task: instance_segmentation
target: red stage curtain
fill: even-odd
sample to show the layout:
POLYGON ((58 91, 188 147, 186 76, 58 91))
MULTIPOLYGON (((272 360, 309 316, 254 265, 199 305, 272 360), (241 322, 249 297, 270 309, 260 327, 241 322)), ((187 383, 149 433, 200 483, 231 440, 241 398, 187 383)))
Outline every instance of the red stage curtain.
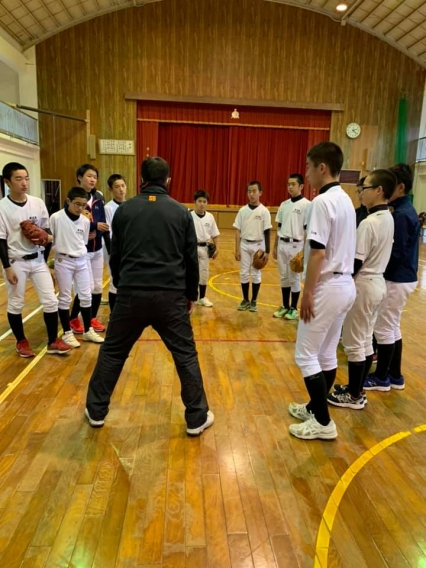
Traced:
POLYGON ((169 163, 171 171, 171 195, 176 200, 185 203, 192 203, 194 193, 199 189, 205 189, 210 195, 210 204, 227 204, 229 141, 229 128, 218 126, 198 126, 182 124, 159 124, 158 153, 169 163))
POLYGON ((229 201, 231 205, 242 205, 247 201, 246 188, 248 182, 256 180, 261 182, 263 188, 262 203, 266 205, 278 206, 283 200, 288 198, 287 185, 287 179, 290 173, 305 173, 305 166, 308 134, 308 130, 295 130, 245 127, 247 128, 231 128, 230 141, 230 196, 229 201))
POLYGON ((231 114, 235 106, 214 104, 165 102, 147 101, 137 101, 137 118, 147 120, 172 123, 172 122, 232 124, 291 127, 316 128, 330 129, 330 123, 331 115, 330 111, 273 107, 237 106, 240 118, 232 119, 231 114))

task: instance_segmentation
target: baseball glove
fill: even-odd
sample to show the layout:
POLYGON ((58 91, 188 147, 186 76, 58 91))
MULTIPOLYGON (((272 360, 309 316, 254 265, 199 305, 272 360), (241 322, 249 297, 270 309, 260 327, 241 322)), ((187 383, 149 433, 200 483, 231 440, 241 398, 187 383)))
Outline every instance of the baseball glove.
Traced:
POLYGON ((43 229, 39 227, 33 222, 29 220, 22 221, 20 224, 23 235, 30 241, 34 244, 40 245, 41 246, 45 246, 48 242, 48 233, 43 229))
POLYGON ((216 251, 216 247, 214 243, 210 242, 207 246, 208 257, 211 258, 212 258, 216 251))
POLYGON ((291 259, 289 265, 290 263, 290 267, 293 272, 299 273, 303 272, 304 268, 304 253, 305 252, 301 251, 300 252, 296 254, 296 256, 291 259))
POLYGON ((252 263, 252 265, 255 269, 260 270, 264 268, 266 266, 267 262, 267 258, 266 254, 263 250, 259 249, 254 255, 252 263))

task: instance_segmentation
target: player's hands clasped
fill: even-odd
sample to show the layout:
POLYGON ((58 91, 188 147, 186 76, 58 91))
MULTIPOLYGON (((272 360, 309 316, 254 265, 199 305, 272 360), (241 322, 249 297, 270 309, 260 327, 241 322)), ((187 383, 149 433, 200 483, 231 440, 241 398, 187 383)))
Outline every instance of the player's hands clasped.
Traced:
POLYGON ((315 318, 314 310, 314 298, 312 293, 307 293, 305 292, 302 297, 300 311, 300 319, 305 323, 310 322, 311 318, 315 318))
POLYGON ((10 267, 5 269, 6 278, 11 285, 15 285, 18 283, 18 279, 16 274, 12 268, 10 267))

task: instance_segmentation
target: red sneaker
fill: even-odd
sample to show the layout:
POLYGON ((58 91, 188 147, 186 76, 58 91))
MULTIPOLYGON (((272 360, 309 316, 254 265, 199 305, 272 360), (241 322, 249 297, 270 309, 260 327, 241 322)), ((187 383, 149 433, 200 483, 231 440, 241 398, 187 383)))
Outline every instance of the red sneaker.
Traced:
POLYGON ((84 332, 84 328, 82 324, 79 319, 80 318, 77 318, 70 320, 70 327, 74 334, 83 334, 84 332))
POLYGON ((92 318, 91 321, 91 327, 97 332, 104 332, 106 329, 104 325, 99 322, 96 318, 92 318))
POLYGON ((52 343, 48 345, 47 349, 47 353, 50 354, 54 354, 63 355, 71 351, 71 346, 67 345, 64 341, 58 338, 56 338, 56 340, 52 343))
POLYGON ((24 358, 28 358, 36 356, 35 355, 35 354, 30 347, 28 341, 25 339, 16 343, 16 350, 19 355, 24 358))

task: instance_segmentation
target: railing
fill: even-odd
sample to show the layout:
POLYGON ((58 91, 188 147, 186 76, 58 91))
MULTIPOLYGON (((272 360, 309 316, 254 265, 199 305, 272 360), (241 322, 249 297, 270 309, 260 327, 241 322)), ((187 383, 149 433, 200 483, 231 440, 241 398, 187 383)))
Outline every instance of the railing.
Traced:
POLYGON ((0 132, 36 145, 39 145, 37 125, 37 120, 30 116, 0 101, 0 132))

